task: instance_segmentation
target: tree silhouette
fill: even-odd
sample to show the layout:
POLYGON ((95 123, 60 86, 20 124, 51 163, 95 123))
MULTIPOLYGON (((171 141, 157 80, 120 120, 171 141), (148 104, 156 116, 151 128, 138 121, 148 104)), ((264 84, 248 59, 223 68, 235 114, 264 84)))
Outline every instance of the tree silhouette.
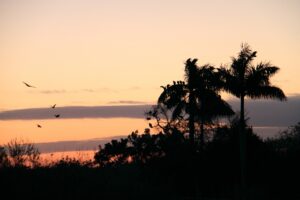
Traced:
POLYGON ((33 143, 27 142, 21 139, 13 139, 7 143, 7 146, 8 156, 10 159, 10 165, 18 167, 27 167, 25 166, 35 167, 39 165, 39 157, 40 153, 33 143))
POLYGON ((198 67, 196 63, 198 59, 188 59, 185 64, 185 81, 174 81, 172 85, 167 85, 166 87, 162 87, 163 91, 158 100, 158 104, 163 104, 167 106, 167 108, 172 110, 172 119, 182 119, 188 113, 188 119, 189 135, 191 143, 195 144, 195 122, 200 123, 200 141, 203 147, 204 141, 204 123, 210 123, 215 117, 220 116, 232 115, 233 113, 230 106, 222 99, 218 93, 220 91, 221 87, 218 75, 216 72, 214 67, 209 65, 198 67))
POLYGON ((4 147, 0 145, 0 168, 8 166, 9 162, 7 153, 5 147, 4 147))
POLYGON ((103 149, 100 145, 99 147, 99 151, 95 154, 94 158, 96 162, 97 163, 101 166, 115 166, 121 164, 127 163, 128 159, 128 139, 126 138, 124 139, 119 140, 121 141, 116 140, 112 140, 110 143, 106 143, 103 149))
POLYGON ((162 131, 167 134, 172 134, 173 130, 177 130, 183 133, 187 133, 188 132, 187 127, 187 119, 186 114, 184 114, 180 115, 182 116, 172 117, 172 110, 168 109, 168 107, 162 103, 156 103, 158 104, 152 106, 151 109, 146 112, 145 113, 146 119, 149 120, 153 119, 155 120, 155 124, 151 124, 152 127, 149 128, 155 128, 159 131, 162 131))
POLYGON ((239 53, 237 58, 233 57, 232 62, 230 68, 221 67, 219 70, 220 76, 224 82, 223 87, 224 90, 232 94, 240 99, 240 145, 241 167, 241 183, 245 188, 245 166, 246 168, 245 147, 246 142, 244 131, 246 125, 245 121, 244 106, 245 97, 248 97, 252 99, 265 98, 284 100, 286 100, 286 97, 283 91, 279 88, 271 85, 270 81, 270 77, 278 72, 279 68, 275 66, 268 62, 261 62, 255 66, 252 63, 253 59, 255 58, 257 53, 256 51, 252 51, 249 45, 245 43, 241 45, 241 49, 239 53))

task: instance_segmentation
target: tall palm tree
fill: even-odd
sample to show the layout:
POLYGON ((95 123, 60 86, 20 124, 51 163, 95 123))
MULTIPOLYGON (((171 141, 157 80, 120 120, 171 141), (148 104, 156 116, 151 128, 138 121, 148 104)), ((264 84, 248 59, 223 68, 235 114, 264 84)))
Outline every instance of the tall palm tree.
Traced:
POLYGON ((240 149, 241 171, 241 183, 244 191, 246 184, 245 177, 246 161, 245 154, 246 150, 246 146, 245 125, 246 127, 244 112, 244 108, 245 96, 254 99, 264 98, 271 99, 286 100, 286 97, 283 91, 279 88, 270 84, 270 77, 271 77, 278 72, 279 68, 275 66, 268 62, 265 63, 261 62, 255 66, 251 63, 256 56, 257 52, 252 50, 248 44, 242 44, 241 49, 239 53, 237 58, 233 57, 231 65, 229 69, 222 67, 219 69, 220 77, 224 81, 223 88, 226 91, 241 99, 240 100, 240 149))
POLYGON ((237 58, 233 57, 231 65, 229 69, 222 67, 219 70, 221 76, 224 82, 223 89, 228 92, 239 98, 240 98, 240 123, 245 127, 244 105, 245 97, 248 97, 252 99, 265 98, 284 100, 286 100, 286 97, 283 91, 279 88, 270 84, 270 77, 277 73, 279 69, 278 67, 274 66, 269 62, 265 63, 261 62, 255 66, 251 64, 253 60, 256 56, 257 52, 252 50, 248 44, 242 44, 241 49, 237 58))
POLYGON ((188 122, 190 142, 194 145, 195 137, 195 122, 199 122, 200 126, 200 141, 203 147, 204 141, 204 124, 209 122, 217 116, 224 116, 233 114, 231 107, 223 100, 217 92, 221 89, 215 68, 209 65, 205 65, 200 67, 196 66, 197 59, 188 59, 185 64, 185 82, 181 81, 173 82, 173 84, 162 88, 164 89, 157 102, 166 105, 168 109, 173 109, 172 118, 174 119, 183 117, 186 113, 189 115, 188 122))

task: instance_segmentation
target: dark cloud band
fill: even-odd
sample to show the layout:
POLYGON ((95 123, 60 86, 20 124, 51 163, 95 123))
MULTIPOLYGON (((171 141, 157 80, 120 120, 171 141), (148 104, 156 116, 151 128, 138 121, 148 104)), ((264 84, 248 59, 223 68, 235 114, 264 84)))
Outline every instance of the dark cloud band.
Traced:
MULTIPOLYGON (((300 96, 293 96, 288 98, 288 101, 284 102, 269 100, 246 100, 245 104, 246 112, 246 116, 250 118, 249 124, 256 126, 288 126, 293 125, 300 121, 300 96)), ((62 118, 68 119, 75 118, 139 118, 144 118, 144 112, 150 109, 151 105, 147 105, 133 105, 99 106, 88 107, 80 106, 60 107, 56 108, 55 113, 60 113, 62 118)), ((49 108, 30 108, 32 109, 13 110, 0 112, 0 120, 22 120, 45 119, 53 119, 53 111, 49 108)), ((235 111, 239 110, 239 100, 230 100, 229 102, 235 111)))
MULTIPOLYGON (((128 118, 144 118, 144 112, 150 109, 151 105, 129 105, 127 106, 95 106, 91 107, 81 106, 59 107, 55 108, 55 113, 60 113, 62 118, 68 119, 73 118, 115 118, 119 117, 128 118)), ((31 108, 29 109, 13 110, 0 112, 0 120, 23 120, 44 119, 52 119, 54 111, 49 108, 31 108)))

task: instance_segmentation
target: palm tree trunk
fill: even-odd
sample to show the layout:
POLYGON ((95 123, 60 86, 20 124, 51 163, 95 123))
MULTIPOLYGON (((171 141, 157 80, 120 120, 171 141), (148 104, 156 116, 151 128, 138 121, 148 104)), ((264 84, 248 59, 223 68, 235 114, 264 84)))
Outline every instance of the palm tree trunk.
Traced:
POLYGON ((241 127, 244 127, 245 125, 244 109, 244 94, 242 94, 240 98, 240 104, 241 102, 240 109, 240 123, 241 127))
POLYGON ((241 199, 246 199, 246 140, 245 125, 244 106, 244 94, 241 94, 240 101, 241 105, 240 106, 240 116, 239 135, 239 139, 240 157, 241 177, 241 199))
POLYGON ((200 118, 200 148, 203 149, 204 145, 204 111, 205 99, 202 95, 201 99, 200 118))
POLYGON ((203 117, 201 117, 200 128, 200 141, 201 149, 203 149, 204 145, 204 121, 203 117))
POLYGON ((189 99, 189 105, 190 103, 189 108, 189 135, 191 144, 194 148, 195 140, 195 129, 194 120, 195 116, 194 103, 194 99, 192 94, 190 94, 189 99))
POLYGON ((190 111, 189 124, 189 135, 191 144, 194 145, 195 141, 195 135, 194 137, 195 133, 195 129, 194 120, 194 115, 193 111, 190 111))

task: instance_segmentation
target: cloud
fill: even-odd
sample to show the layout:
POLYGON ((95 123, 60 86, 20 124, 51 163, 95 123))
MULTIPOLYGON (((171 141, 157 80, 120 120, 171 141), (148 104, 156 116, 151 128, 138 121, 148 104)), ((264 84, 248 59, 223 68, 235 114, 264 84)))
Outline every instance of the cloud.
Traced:
POLYGON ((119 91, 118 90, 106 87, 102 87, 95 90, 95 91, 99 92, 108 93, 119 93, 119 91))
POLYGON ((118 91, 109 88, 105 88, 105 87, 103 88, 93 89, 87 88, 75 90, 56 89, 48 90, 31 91, 29 91, 29 93, 33 93, 48 94, 57 94, 74 93, 83 93, 81 92, 89 93, 102 92, 115 93, 118 91))
MULTIPOLYGON (((253 100, 245 99, 245 109, 246 117, 250 117, 249 124, 256 126, 289 126, 294 125, 300 121, 300 95, 295 96, 289 96, 287 101, 282 102, 274 100, 264 100, 266 99, 258 100, 253 100)), ((235 111, 239 110, 240 104, 239 100, 235 99, 236 100, 228 100, 229 103, 235 111)))
POLYGON ((89 93, 97 92, 95 90, 91 89, 82 89, 83 92, 91 92, 89 93))
MULTIPOLYGON (((287 101, 283 102, 272 100, 245 100, 245 106, 246 114, 250 119, 249 124, 256 126, 290 126, 295 124, 300 121, 300 95, 295 96, 290 96, 287 101)), ((90 107, 84 106, 76 106, 60 107, 56 108, 57 113, 60 113, 62 118, 68 119, 73 118, 116 118, 120 117, 125 118, 144 118, 144 112, 150 109, 151 105, 141 104, 143 105, 122 105, 100 106, 94 106, 90 107)), ((49 108, 30 108, 32 109, 12 110, 8 110, 0 112, 0 120, 21 120, 44 119, 53 119, 53 114, 49 108)), ((239 108, 239 99, 233 99, 228 101, 230 105, 232 105, 233 109, 238 112, 239 108)), ((112 103, 121 103, 132 104, 143 103, 136 101, 117 101, 112 103)))
MULTIPOLYGON (((123 106, 79 106, 57 107, 56 112, 61 114, 61 118, 69 119, 72 118, 116 118, 120 117, 129 118, 144 118, 144 112, 150 109, 151 105, 125 105, 123 106)), ((45 119, 53 119, 53 114, 49 108, 32 108, 28 109, 13 110, 0 112, 0 120, 22 120, 45 119)))
POLYGON ((42 90, 40 91, 39 92, 39 93, 46 94, 63 94, 67 92, 66 90, 42 90))
POLYGON ((109 104, 147 104, 147 102, 139 101, 125 100, 122 100, 118 101, 111 101, 107 103, 109 104))
POLYGON ((77 151, 94 150, 98 150, 99 145, 103 145, 109 142, 113 139, 118 139, 126 137, 125 135, 123 136, 116 136, 104 138, 97 138, 88 140, 70 141, 61 141, 53 142, 39 143, 35 143, 35 145, 39 150, 42 153, 61 152, 68 151, 77 151))

